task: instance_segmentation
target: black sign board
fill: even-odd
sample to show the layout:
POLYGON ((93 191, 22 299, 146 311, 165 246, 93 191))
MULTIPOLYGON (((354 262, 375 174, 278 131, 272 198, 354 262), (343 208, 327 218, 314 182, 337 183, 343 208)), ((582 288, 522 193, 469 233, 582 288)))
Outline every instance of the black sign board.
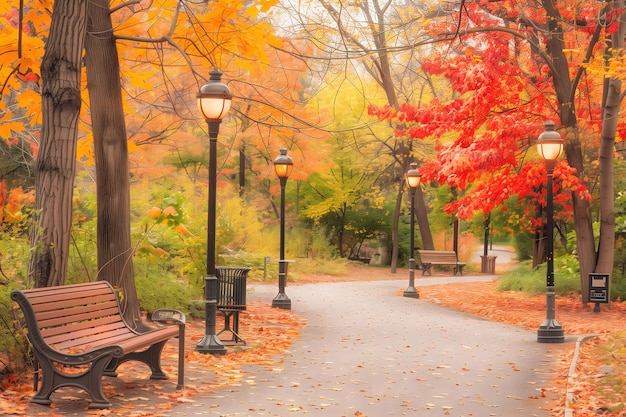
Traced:
POLYGON ((589 273, 589 301, 597 303, 609 303, 609 292, 610 274, 605 274, 589 273))

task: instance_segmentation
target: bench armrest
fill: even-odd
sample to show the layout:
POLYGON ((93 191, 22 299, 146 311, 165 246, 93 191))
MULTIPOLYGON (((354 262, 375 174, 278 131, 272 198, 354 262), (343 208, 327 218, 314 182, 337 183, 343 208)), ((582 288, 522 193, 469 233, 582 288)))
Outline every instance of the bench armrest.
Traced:
POLYGON ((178 310, 172 309, 167 309, 159 309, 153 312, 151 318, 152 321, 163 324, 171 324, 186 325, 186 319, 185 314, 178 310))

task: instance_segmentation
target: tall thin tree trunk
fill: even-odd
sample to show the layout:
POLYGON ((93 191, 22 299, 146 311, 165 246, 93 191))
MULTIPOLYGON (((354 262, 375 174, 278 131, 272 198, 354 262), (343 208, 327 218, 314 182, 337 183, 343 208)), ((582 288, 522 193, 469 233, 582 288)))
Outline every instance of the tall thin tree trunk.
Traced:
POLYGON ((434 243, 429 221, 428 216, 428 210, 421 186, 416 188, 415 197, 415 208, 416 218, 420 233, 421 241, 423 246, 422 249, 430 250, 434 250, 434 243))
POLYGON ((397 263, 399 252, 399 222, 401 205, 403 193, 403 187, 400 187, 397 194, 396 201, 393 218, 392 237, 392 250, 390 270, 391 273, 397 273, 397 263))
POLYGON ((141 318, 134 278, 134 272, 132 260, 133 254, 130 232, 130 194, 128 152, 118 54, 113 33, 108 0, 91 0, 89 4, 88 35, 85 42, 86 53, 85 58, 88 83, 96 165, 98 218, 97 219, 97 238, 99 279, 108 281, 113 285, 121 288, 123 292, 124 316, 129 325, 141 327, 141 318))
POLYGON ((66 275, 70 240, 72 212, 72 201, 76 164, 76 148, 81 100, 80 90, 83 46, 85 36, 87 3, 80 0, 55 0, 51 25, 41 66, 42 82, 42 108, 43 118, 40 147, 35 170, 35 212, 36 224, 31 236, 31 253, 29 261, 29 279, 34 282, 35 287, 55 286, 64 284, 66 275))

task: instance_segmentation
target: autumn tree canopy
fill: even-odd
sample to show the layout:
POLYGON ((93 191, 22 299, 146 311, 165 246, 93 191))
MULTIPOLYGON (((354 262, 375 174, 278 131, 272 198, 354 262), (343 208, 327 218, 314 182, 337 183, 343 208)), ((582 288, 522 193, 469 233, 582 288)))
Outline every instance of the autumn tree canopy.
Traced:
MULTIPOLYGON (((398 112, 391 107, 371 107, 371 114, 385 120, 392 119, 403 125, 396 130, 397 135, 436 141, 437 158, 422 168, 427 177, 466 190, 465 195, 447 207, 466 219, 477 211, 489 212, 500 205, 512 195, 537 199, 543 179, 543 167, 534 154, 532 147, 546 120, 556 120, 564 137, 566 160, 559 165, 555 174, 560 189, 571 197, 571 204, 566 204, 562 195, 558 194, 564 212, 573 214, 584 299, 588 272, 610 272, 612 268, 612 251, 597 251, 594 243, 589 188, 599 178, 600 215, 607 228, 601 232, 599 247, 613 247, 614 240, 612 159, 615 138, 622 139, 624 131, 618 121, 622 94, 620 78, 624 75, 614 70, 623 50, 623 6, 621 2, 595 3, 571 1, 550 1, 539 4, 511 1, 496 2, 479 1, 470 3, 461 2, 456 7, 434 17, 431 28, 439 53, 436 59, 425 60, 422 69, 446 81, 447 89, 427 105, 403 104, 398 112)), ((540 223, 523 222, 522 227, 537 227, 540 223)))

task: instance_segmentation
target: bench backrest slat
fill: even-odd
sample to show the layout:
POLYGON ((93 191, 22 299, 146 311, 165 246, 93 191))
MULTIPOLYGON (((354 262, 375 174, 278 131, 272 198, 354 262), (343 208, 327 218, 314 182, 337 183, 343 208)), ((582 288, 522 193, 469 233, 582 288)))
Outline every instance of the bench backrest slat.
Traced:
POLYGON ((83 298, 99 294, 107 294, 112 293, 111 288, 105 281, 101 281, 93 283, 79 284, 68 286, 62 286, 38 288, 26 290, 22 291, 27 295, 32 305, 37 303, 50 301, 44 297, 54 297, 59 293, 63 294, 64 298, 83 298))
POLYGON ((444 251, 422 250, 418 250, 418 253, 422 262, 457 262, 458 259, 456 253, 453 251, 444 251))
POLYGON ((96 296, 87 294, 83 297, 79 297, 61 300, 58 299, 59 295, 57 294, 34 300, 30 299, 33 309, 36 313, 73 308, 78 306, 98 304, 112 301, 117 302, 115 295, 111 293, 107 295, 98 295, 96 296))
POLYGON ((42 328, 53 326, 57 326, 79 320, 88 320, 103 316, 114 314, 118 311, 117 302, 106 302, 98 305, 98 309, 94 311, 94 309, 92 305, 62 310, 58 310, 43 312, 37 315, 39 325, 42 328))
POLYGON ((41 335, 51 343, 55 343, 56 340, 72 337, 79 337, 80 334, 85 333, 94 334, 94 329, 98 329, 112 326, 115 328, 124 327, 125 325, 119 316, 109 315, 87 320, 78 320, 71 322, 66 322, 59 326, 53 326, 44 328, 40 327, 41 335))

